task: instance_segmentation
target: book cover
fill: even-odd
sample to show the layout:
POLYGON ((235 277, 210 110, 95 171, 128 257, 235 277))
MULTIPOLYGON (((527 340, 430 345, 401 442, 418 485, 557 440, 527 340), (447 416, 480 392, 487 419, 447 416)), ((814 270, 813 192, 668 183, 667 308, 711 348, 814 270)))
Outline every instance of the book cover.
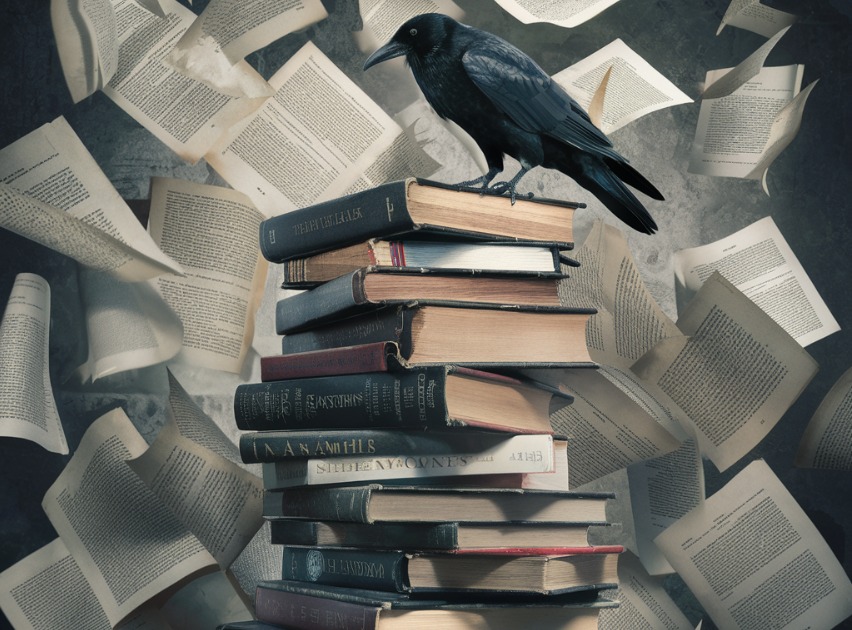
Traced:
POLYGON ((462 235, 481 240, 510 240, 549 241, 559 243, 565 250, 573 247, 573 212, 580 204, 542 198, 512 200, 489 191, 459 190, 455 187, 423 179, 407 178, 265 219, 260 225, 259 242, 262 254, 271 262, 279 262, 344 246, 375 237, 384 237, 409 232, 427 231, 437 233, 462 235))
POLYGON ((424 304, 467 307, 536 310, 562 310, 558 290, 558 278, 530 278, 454 275, 408 270, 395 271, 373 267, 364 267, 336 278, 307 291, 279 300, 276 305, 276 329, 279 334, 294 332, 384 306, 416 302, 424 304))
POLYGON ((297 429, 358 429, 395 428, 410 429, 470 427, 515 432, 551 432, 549 410, 554 391, 505 376, 450 366, 431 366, 402 371, 340 375, 240 384, 234 392, 234 414, 237 427, 244 430, 297 429))
POLYGON ((282 579, 338 586, 404 593, 413 592, 464 592, 483 591, 551 595, 583 590, 599 590, 617 586, 617 559, 624 549, 621 545, 543 548, 519 548, 438 553, 350 548, 328 548, 289 546, 283 548, 282 579))
MULTIPOLYGON (((367 483, 375 481, 415 479, 419 482, 436 477, 454 477, 496 474, 548 473, 554 470, 553 436, 541 434, 514 435, 495 440, 492 436, 478 433, 479 443, 460 444, 455 448, 446 448, 453 440, 445 440, 439 447, 440 452, 431 451, 428 447, 410 449, 407 444, 405 453, 397 452, 381 455, 314 457, 293 457, 263 464, 264 487, 268 490, 305 485, 322 485, 342 483, 367 483)), ((375 443, 361 437, 364 450, 373 450, 375 443)), ((425 436, 429 432, 419 432, 425 436)))
POLYGON ((536 490, 505 488, 475 488, 428 486, 367 484, 355 486, 307 486, 264 492, 263 516, 269 519, 290 518, 312 520, 344 521, 366 523, 394 521, 399 522, 442 522, 446 521, 511 523, 518 522, 567 523, 587 522, 606 523, 606 501, 614 497, 612 493, 536 490))
POLYGON ((398 366, 400 359, 398 346, 391 342, 379 342, 289 354, 266 356, 260 357, 260 376, 262 382, 319 376, 386 371, 398 366))

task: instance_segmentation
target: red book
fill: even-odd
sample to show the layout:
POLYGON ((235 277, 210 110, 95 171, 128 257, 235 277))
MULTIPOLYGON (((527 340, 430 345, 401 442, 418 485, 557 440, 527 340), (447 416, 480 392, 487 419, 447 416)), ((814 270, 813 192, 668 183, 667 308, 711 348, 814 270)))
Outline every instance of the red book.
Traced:
POLYGON ((364 344, 289 354, 261 357, 260 363, 261 371, 262 382, 299 378, 387 371, 392 363, 388 357, 398 357, 398 346, 391 342, 376 342, 364 344))

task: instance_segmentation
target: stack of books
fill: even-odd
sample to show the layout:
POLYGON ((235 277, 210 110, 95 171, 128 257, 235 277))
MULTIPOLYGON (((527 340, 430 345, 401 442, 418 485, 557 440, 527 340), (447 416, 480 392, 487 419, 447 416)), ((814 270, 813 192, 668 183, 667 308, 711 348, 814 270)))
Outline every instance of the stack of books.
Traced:
POLYGON ((261 382, 238 385, 234 405, 243 461, 262 464, 265 490, 264 515, 271 523, 273 543, 283 545, 282 579, 258 585, 255 625, 225 627, 363 628, 474 627, 596 628, 599 610, 615 604, 599 594, 617 583, 617 559, 623 547, 589 545, 588 529, 606 523, 607 493, 580 493, 569 490, 568 439, 553 434, 549 413, 572 400, 555 389, 519 376, 523 368, 594 367, 585 343, 585 324, 593 310, 563 306, 558 291, 572 241, 573 204, 490 195, 411 178, 265 220, 259 238, 264 256, 284 268, 285 287, 309 289, 277 303, 276 328, 283 337, 282 354, 261 358, 261 382))

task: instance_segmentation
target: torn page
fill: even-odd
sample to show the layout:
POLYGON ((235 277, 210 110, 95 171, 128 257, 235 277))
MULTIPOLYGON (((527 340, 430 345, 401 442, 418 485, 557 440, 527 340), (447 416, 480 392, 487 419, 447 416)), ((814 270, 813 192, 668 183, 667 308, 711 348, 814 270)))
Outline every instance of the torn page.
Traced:
POLYGON ((831 549, 790 493, 763 460, 757 460, 747 466, 720 490, 661 534, 655 541, 718 627, 725 628, 760 629, 775 628, 780 630, 797 628, 830 629, 852 614, 852 584, 831 549))
POLYGON ((679 311, 683 309, 705 281, 714 271, 718 271, 771 317, 804 347, 839 330, 839 326, 799 261, 771 217, 766 217, 745 228, 713 243, 676 252, 673 256, 676 296, 679 311))
POLYGON ((121 409, 114 409, 93 422, 85 433, 77 450, 63 471, 45 495, 42 505, 48 517, 82 571, 111 623, 116 624, 150 599, 189 576, 217 569, 216 560, 129 467, 126 461, 141 455, 148 445, 121 409))
POLYGON ((395 0, 359 0, 359 10, 364 30, 353 33, 358 48, 363 52, 371 52, 388 41, 394 34, 401 24, 414 16, 425 13, 441 13, 458 20, 463 20, 464 12, 460 7, 450 0, 409 0, 402 2, 395 0))
POLYGON ((257 246, 260 222, 265 218, 245 195, 233 189, 168 178, 152 178, 149 228, 154 241, 167 253, 180 263, 184 271, 184 276, 164 275, 152 282, 163 299, 178 316, 183 325, 182 349, 177 359, 182 362, 235 373, 242 371, 254 334, 255 316, 261 300, 268 266, 257 246))
POLYGON ((757 0, 732 0, 721 21, 716 34, 720 34, 726 25, 733 26, 757 33, 766 37, 771 37, 781 30, 793 24, 798 19, 795 15, 781 11, 761 3, 757 0))
POLYGON ((559 284, 560 298, 566 305, 594 307, 598 310, 587 325, 586 336, 592 358, 600 364, 626 369, 661 339, 682 334, 665 314, 650 294, 633 259, 624 233, 617 228, 596 220, 582 246, 575 250, 572 257, 582 264, 571 272, 571 278, 559 284))
POLYGON ((642 629, 693 630, 694 626, 688 620, 665 589, 661 579, 652 577, 645 571, 635 555, 628 551, 620 555, 618 563, 618 589, 606 596, 619 602, 619 606, 601 611, 599 626, 602 630, 630 629, 635 630, 642 629))
POLYGON ((276 92, 257 113, 234 127, 206 156, 207 161, 231 185, 247 194, 259 210, 271 216, 339 196, 372 164, 388 149, 403 131, 394 121, 312 43, 307 43, 269 80, 276 92))
POLYGON ((120 279, 135 281, 147 279, 166 272, 182 273, 180 266, 159 249, 112 185, 66 120, 60 117, 18 140, 0 151, 0 225, 68 256, 89 267, 110 273, 120 279))
MULTIPOLYGON (((320 0, 211 0, 166 57, 166 62, 186 76, 204 83, 213 89, 232 96, 271 96, 272 89, 264 82, 234 81, 232 66, 251 53, 290 33, 298 31, 329 16, 320 0)), ((250 75, 238 72, 238 80, 250 75)))
MULTIPOLYGON (((763 173, 753 174, 763 158, 767 147, 774 142, 770 135, 776 117, 793 99, 799 92, 804 68, 801 64, 775 67, 763 67, 757 76, 747 82, 730 95, 722 98, 707 100, 702 99, 688 168, 688 172, 703 175, 759 179, 763 173)), ((726 73, 727 69, 707 71, 705 84, 710 85, 726 73)))
POLYGON ((563 0, 556 2, 549 0, 496 0, 497 4, 523 24, 546 22, 562 27, 569 28, 577 26, 590 19, 614 4, 618 0, 563 0))
POLYGON ((104 273, 82 268, 78 275, 87 331, 88 351, 87 361, 76 370, 81 382, 94 381, 109 375, 150 366, 165 362, 175 357, 180 350, 183 336, 183 327, 177 315, 147 282, 131 283, 123 282, 104 273))
POLYGON ((837 380, 812 416, 803 434, 794 462, 797 467, 848 471, 852 469, 852 367, 837 380))
POLYGON ((68 455, 69 449, 54 398, 49 371, 49 339, 51 304, 49 283, 37 274, 22 273, 17 274, 0 323, 0 384, 0 435, 31 440, 52 452, 68 455))
MULTIPOLYGON (((118 22, 119 60, 118 68, 103 92, 128 114, 168 147, 189 163, 196 163, 229 126, 248 116, 263 104, 264 98, 239 98, 217 91, 202 83, 185 76, 162 61, 197 16, 175 0, 160 0, 168 15, 164 19, 142 8, 133 0, 115 0, 114 6, 118 22)), ((233 77, 231 81, 242 86, 263 84, 263 78, 246 62, 240 62, 233 66, 231 72, 242 77, 233 77)))
POLYGON ((690 438, 683 441, 676 450, 656 458, 630 466, 627 471, 638 555, 645 570, 652 575, 672 573, 673 569, 654 542, 655 537, 688 512, 702 503, 704 499, 704 468, 696 440, 690 438))
POLYGON ((602 106, 602 116, 599 127, 608 134, 654 111, 680 104, 691 103, 692 100, 620 39, 616 40, 589 56, 552 76, 584 109, 588 111, 605 75, 610 72, 605 91, 602 106))
POLYGON ((789 27, 780 30, 769 39, 753 53, 735 67, 714 80, 712 84, 707 84, 702 94, 702 99, 714 99, 728 96, 759 74, 767 57, 779 40, 787 31, 789 27))
POLYGON ((676 322, 684 336, 664 339, 630 368, 639 378, 656 384, 685 412, 694 426, 701 451, 722 471, 733 465, 761 441, 789 408, 817 372, 818 366, 812 357, 772 319, 716 271, 706 281, 676 322))

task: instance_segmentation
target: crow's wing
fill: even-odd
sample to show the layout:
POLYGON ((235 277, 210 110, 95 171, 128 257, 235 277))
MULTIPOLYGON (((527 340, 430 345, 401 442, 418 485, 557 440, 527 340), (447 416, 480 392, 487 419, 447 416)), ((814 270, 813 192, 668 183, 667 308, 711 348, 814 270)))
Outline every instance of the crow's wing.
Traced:
POLYGON ((527 55, 501 38, 493 36, 481 40, 468 49, 462 57, 463 67, 472 81, 492 102, 496 107, 526 131, 548 135, 596 155, 609 157, 621 162, 625 159, 614 151, 610 140, 592 122, 576 101, 527 55))

